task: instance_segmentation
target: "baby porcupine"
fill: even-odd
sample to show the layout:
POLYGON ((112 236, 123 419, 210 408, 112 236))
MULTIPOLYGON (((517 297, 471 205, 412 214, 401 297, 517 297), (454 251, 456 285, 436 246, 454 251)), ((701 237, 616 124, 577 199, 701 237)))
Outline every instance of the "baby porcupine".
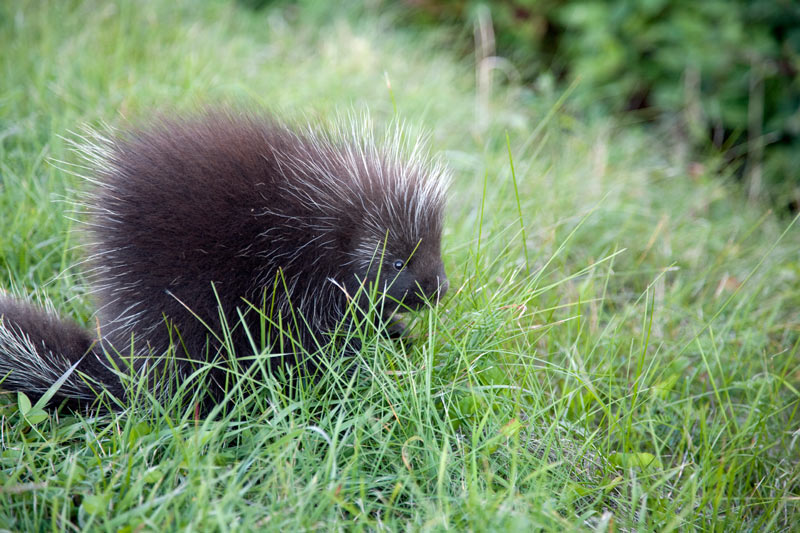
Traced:
MULTIPOLYGON (((0 389, 22 391, 36 399, 74 366, 54 398, 76 406, 91 404, 100 388, 121 399, 125 390, 114 368, 142 372, 159 365, 170 346, 177 346, 175 359, 166 370, 173 376, 188 376, 199 362, 214 361, 222 366, 207 374, 212 395, 218 396, 224 388, 227 359, 217 334, 227 326, 230 330, 230 343, 243 369, 256 351, 265 322, 271 332, 281 326, 288 334, 271 334, 267 351, 285 356, 269 358, 272 366, 303 360, 299 373, 315 373, 332 331, 346 329, 354 316, 374 315, 387 322, 396 310, 419 308, 426 301, 437 301, 448 289, 440 249, 447 171, 426 156, 418 142, 412 142, 398 125, 379 143, 374 140, 369 120, 344 119, 332 126, 294 128, 272 117, 221 111, 207 111, 190 117, 157 120, 147 127, 109 136, 93 133, 77 146, 89 164, 93 189, 83 202, 88 220, 84 228, 89 254, 87 273, 98 305, 96 332, 90 332, 22 302, 0 296, 0 389), (377 312, 366 313, 370 286, 380 295, 377 312)), ((358 346, 338 347, 345 352, 358 346)))

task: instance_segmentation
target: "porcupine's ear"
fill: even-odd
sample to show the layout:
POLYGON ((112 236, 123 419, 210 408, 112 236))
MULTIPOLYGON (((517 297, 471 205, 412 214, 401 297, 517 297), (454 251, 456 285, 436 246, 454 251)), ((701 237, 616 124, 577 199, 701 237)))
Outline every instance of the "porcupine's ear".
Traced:
POLYGON ((357 250, 363 241, 365 237, 360 229, 361 220, 357 213, 353 212, 351 213, 343 213, 341 216, 339 226, 336 231, 336 235, 338 250, 342 250, 351 253, 357 250))
POLYGON ((347 227, 343 227, 337 234, 337 249, 345 251, 349 253, 355 250, 359 244, 359 239, 356 228, 352 225, 348 225, 347 227))

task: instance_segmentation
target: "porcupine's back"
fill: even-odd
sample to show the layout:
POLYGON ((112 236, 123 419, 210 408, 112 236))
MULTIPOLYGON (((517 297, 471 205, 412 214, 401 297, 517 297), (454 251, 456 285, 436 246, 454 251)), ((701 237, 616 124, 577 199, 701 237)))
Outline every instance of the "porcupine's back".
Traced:
MULTIPOLYGON (((171 343, 178 344, 189 358, 203 360, 215 358, 219 347, 208 331, 220 332, 222 316, 233 329, 233 346, 238 357, 252 355, 254 347, 239 323, 240 315, 251 332, 258 332, 259 317, 244 301, 275 310, 269 319, 298 324, 292 333, 308 353, 327 341, 322 334, 336 326, 346 310, 347 296, 357 293, 360 280, 367 278, 387 285, 387 275, 399 259, 405 262, 402 279, 392 279, 394 294, 412 308, 422 304, 418 292, 428 296, 444 293, 446 283, 439 250, 445 183, 440 167, 426 163, 416 147, 402 148, 402 132, 388 139, 387 145, 378 148, 367 131, 350 121, 333 130, 296 132, 272 118, 210 112, 188 119, 162 119, 153 125, 110 140, 100 140, 83 148, 96 167, 96 190, 87 203, 91 246, 90 276, 99 306, 99 329, 107 348, 129 354, 132 338, 136 354, 162 354, 171 343), (380 278, 374 266, 384 265, 380 278)), ((294 351, 284 343, 282 351, 294 351)))

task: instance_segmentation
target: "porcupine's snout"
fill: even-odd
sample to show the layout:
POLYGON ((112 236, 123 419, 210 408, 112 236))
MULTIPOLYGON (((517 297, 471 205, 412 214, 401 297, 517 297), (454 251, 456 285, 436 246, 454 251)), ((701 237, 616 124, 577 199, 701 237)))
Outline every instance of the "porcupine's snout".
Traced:
POLYGON ((417 285, 418 292, 417 296, 424 300, 427 300, 436 305, 445 295, 449 287, 449 281, 446 275, 443 264, 435 275, 422 279, 417 285))
POLYGON ((418 309, 422 307, 427 303, 433 305, 437 305, 444 296, 449 287, 449 282, 445 272, 443 264, 440 263, 431 269, 431 267, 425 268, 422 275, 418 274, 416 275, 413 283, 406 292, 403 299, 403 306, 409 309, 418 309))
POLYGON ((412 264, 393 276, 382 276, 383 294, 393 305, 385 308, 386 314, 420 309, 427 304, 437 305, 448 289, 449 283, 443 267, 440 262, 436 264, 412 264))

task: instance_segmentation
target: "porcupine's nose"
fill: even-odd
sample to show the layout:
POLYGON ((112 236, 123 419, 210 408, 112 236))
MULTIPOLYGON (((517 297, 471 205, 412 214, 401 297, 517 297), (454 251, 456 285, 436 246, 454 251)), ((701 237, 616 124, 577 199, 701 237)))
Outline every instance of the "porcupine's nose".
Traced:
POLYGON ((437 276, 437 282, 438 290, 436 296, 438 300, 442 299, 447 292, 449 288, 449 281, 447 277, 442 274, 442 276, 437 276))
POLYGON ((437 304, 445 295, 449 287, 449 281, 442 270, 439 274, 430 278, 426 279, 424 284, 421 288, 425 292, 424 297, 430 300, 433 304, 437 304))

